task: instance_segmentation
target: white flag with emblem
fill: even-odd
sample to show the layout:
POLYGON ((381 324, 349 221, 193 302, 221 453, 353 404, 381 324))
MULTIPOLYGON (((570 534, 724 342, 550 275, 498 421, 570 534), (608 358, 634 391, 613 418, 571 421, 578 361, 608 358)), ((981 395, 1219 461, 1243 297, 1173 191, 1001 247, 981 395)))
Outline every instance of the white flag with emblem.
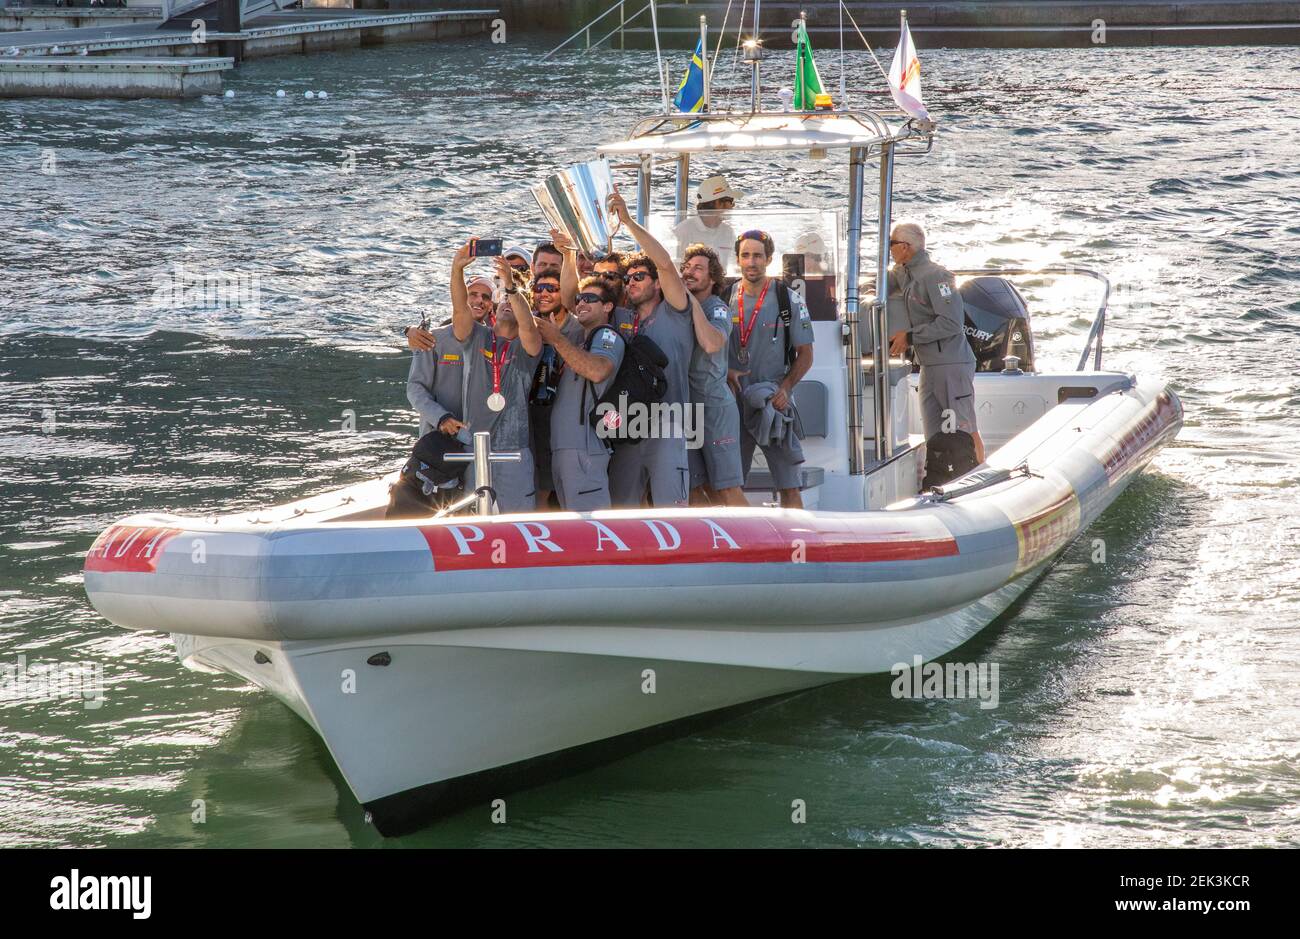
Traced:
POLYGON ((925 120, 930 120, 928 113, 922 102, 920 76, 921 70, 908 25, 904 20, 900 41, 895 53, 888 77, 892 97, 901 109, 911 116, 925 120))

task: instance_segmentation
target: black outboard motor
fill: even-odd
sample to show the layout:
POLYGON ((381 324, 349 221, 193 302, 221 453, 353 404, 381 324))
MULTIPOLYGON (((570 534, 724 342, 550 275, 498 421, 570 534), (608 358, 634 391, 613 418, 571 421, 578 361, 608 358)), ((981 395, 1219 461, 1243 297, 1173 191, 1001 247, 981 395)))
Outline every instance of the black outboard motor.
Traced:
POLYGON ((1027 372, 1034 369, 1034 354, 1029 312, 1022 296, 1008 279, 995 276, 980 276, 969 279, 959 287, 965 310, 965 331, 976 360, 976 369, 980 372, 998 372, 1003 370, 1005 356, 1019 356, 1019 368, 1027 372))

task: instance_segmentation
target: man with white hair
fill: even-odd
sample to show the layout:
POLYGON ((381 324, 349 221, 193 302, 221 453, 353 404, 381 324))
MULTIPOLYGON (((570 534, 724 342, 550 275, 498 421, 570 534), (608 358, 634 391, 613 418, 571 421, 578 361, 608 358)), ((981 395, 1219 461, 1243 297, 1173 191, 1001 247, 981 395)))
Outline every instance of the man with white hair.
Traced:
POLYGON ((696 193, 696 214, 688 217, 674 229, 677 245, 676 258, 681 259, 690 245, 702 244, 714 250, 723 266, 724 272, 734 258, 735 231, 725 220, 727 213, 734 208, 741 193, 731 188, 724 176, 712 176, 700 183, 696 193))
POLYGON ((902 355, 909 344, 913 347, 920 370, 920 394, 924 432, 927 441, 939 432, 959 430, 970 434, 974 443, 976 459, 982 463, 985 457, 984 446, 977 427, 973 385, 976 363, 965 334, 963 304, 952 273, 932 260, 927 252, 925 232, 919 224, 901 221, 891 230, 890 251, 895 263, 889 273, 888 295, 900 294, 909 328, 890 335, 890 355, 902 355))

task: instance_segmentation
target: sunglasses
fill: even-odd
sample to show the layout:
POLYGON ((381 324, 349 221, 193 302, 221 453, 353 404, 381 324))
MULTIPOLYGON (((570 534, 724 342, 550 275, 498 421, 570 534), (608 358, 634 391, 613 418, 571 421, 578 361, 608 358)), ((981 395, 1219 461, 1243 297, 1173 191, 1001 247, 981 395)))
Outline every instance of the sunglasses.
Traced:
POLYGON ((582 303, 592 303, 603 304, 608 301, 604 300, 601 296, 590 292, 588 292, 579 294, 576 298, 577 302, 582 303))
POLYGON ((639 271, 627 275, 623 278, 625 283, 637 282, 638 283, 650 277, 650 273, 647 271, 639 271))
POLYGON ((545 283, 538 283, 533 285, 534 292, 549 293, 554 293, 559 292, 560 288, 557 284, 547 282, 545 283))
POLYGON ((623 276, 616 270, 611 271, 594 271, 594 274, 607 280, 616 281, 623 281, 623 276))
POLYGON ((509 265, 514 271, 519 272, 529 272, 531 268, 528 264, 513 264, 513 263, 509 265))
POLYGON ((765 241, 770 240, 770 235, 762 230, 752 230, 744 232, 740 236, 740 240, 754 240, 765 241))

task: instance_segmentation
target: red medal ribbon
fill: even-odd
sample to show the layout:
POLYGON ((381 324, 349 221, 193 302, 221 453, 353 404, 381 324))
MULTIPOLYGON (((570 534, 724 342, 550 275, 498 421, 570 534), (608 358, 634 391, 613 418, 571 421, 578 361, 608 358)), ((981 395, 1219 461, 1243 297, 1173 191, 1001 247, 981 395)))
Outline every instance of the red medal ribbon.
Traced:
MULTIPOLYGON (((504 356, 498 361, 498 337, 493 333, 492 363, 493 373, 493 393, 500 393, 501 385, 501 377, 503 368, 510 360, 512 356, 504 356)), ((502 351, 507 353, 510 348, 510 341, 508 341, 502 351)))
POLYGON ((739 339, 742 349, 747 348, 748 341, 756 324, 759 313, 771 283, 770 277, 763 288, 753 309, 753 314, 748 323, 746 323, 745 316, 744 301, 745 291, 742 283, 739 294, 738 309, 741 325, 739 339))

